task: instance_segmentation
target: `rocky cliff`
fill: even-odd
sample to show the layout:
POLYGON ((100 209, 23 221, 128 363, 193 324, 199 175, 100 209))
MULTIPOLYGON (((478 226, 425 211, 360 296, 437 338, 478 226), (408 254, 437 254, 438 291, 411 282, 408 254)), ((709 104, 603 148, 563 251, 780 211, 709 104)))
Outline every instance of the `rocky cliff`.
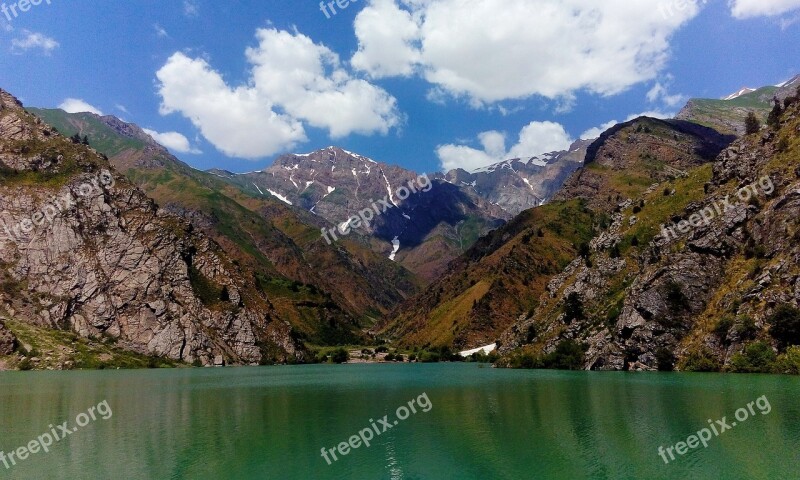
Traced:
POLYGON ((537 365, 571 349, 580 368, 610 370, 687 370, 790 371, 772 364, 778 354, 799 343, 800 263, 800 223, 800 100, 794 100, 778 127, 740 139, 720 153, 713 164, 688 169, 684 175, 660 181, 639 195, 630 197, 613 212, 608 227, 597 232, 583 258, 576 258, 565 270, 551 280, 535 311, 521 319, 501 338, 501 351, 509 354, 503 364, 537 365), (582 344, 583 352, 574 349, 582 344))
POLYGON ((8 93, 0 90, 0 242, 2 307, 13 320, 56 330, 70 330, 85 338, 109 337, 126 350, 188 362, 246 364, 303 360, 305 354, 288 324, 273 317, 273 308, 265 294, 252 284, 253 273, 233 263, 212 240, 194 230, 189 223, 162 210, 140 190, 113 170, 103 155, 84 145, 75 144, 23 109, 21 104, 8 93))

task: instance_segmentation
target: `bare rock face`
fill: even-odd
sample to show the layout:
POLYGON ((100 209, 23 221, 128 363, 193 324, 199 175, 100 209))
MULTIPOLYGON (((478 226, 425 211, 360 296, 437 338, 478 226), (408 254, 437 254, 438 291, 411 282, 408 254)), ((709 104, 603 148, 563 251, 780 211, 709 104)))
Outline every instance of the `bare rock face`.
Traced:
POLYGON ((16 348, 18 343, 16 338, 11 331, 7 329, 2 319, 0 319, 0 356, 10 355, 14 352, 16 348))
POLYGON ((247 283, 253 274, 234 265, 211 240, 194 232, 190 224, 159 209, 155 203, 111 169, 106 160, 89 147, 74 145, 22 110, 20 103, 0 90, 0 167, 10 173, 0 176, 0 282, 5 283, 1 301, 14 309, 16 319, 55 329, 70 329, 82 336, 107 336, 117 339, 120 346, 144 354, 164 356, 181 361, 210 364, 220 355, 230 364, 253 364, 265 361, 285 362, 303 359, 305 353, 293 337, 290 326, 272 319, 271 306, 264 294, 247 283))

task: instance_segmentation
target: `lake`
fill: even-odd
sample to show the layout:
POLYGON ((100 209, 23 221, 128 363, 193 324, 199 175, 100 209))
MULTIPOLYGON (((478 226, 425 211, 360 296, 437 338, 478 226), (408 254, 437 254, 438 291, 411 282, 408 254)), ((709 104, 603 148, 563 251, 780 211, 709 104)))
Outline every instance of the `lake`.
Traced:
POLYGON ((792 377, 706 374, 569 372, 501 370, 474 364, 380 364, 129 371, 7 372, 0 374, 0 447, 10 468, 0 462, 0 479, 421 479, 747 479, 800 478, 800 379, 792 377), (718 434, 687 452, 689 436, 713 425, 718 434), (15 456, 13 465, 6 455, 35 440, 37 444, 15 456), (46 435, 66 437, 43 450, 46 435), (674 449, 660 456, 658 447, 674 449), (683 441, 683 456, 675 445, 683 441), (66 421, 69 435, 59 428, 66 421))

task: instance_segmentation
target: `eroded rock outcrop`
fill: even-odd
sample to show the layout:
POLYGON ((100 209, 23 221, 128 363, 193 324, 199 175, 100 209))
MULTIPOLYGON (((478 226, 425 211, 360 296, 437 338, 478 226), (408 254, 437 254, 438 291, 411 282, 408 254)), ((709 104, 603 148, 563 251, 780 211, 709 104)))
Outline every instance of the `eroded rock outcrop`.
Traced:
POLYGON ((22 110, 20 103, 6 92, 0 91, 0 250, 3 288, 2 302, 13 308, 17 320, 57 329, 69 329, 85 337, 109 336, 117 340, 119 345, 136 352, 211 365, 215 357, 222 356, 229 365, 302 360, 305 354, 286 322, 274 320, 268 298, 252 284, 253 273, 231 262, 216 244, 194 231, 190 223, 164 212, 142 192, 114 172, 103 157, 89 147, 74 144, 22 110))

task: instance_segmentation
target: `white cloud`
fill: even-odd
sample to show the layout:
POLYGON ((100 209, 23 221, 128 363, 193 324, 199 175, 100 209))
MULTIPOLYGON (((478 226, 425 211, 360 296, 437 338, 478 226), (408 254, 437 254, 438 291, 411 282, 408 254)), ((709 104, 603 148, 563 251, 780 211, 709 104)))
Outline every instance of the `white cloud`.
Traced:
POLYGON ((67 98, 57 107, 68 113, 80 113, 87 112, 102 116, 103 114, 101 110, 95 107, 81 99, 71 98, 67 98))
POLYGON ((184 0, 183 5, 183 12, 185 16, 190 17, 196 17, 199 13, 199 8, 195 0, 184 0))
POLYGON ((259 46, 245 50, 247 59, 252 66, 251 76, 245 85, 231 87, 205 60, 189 58, 182 53, 175 53, 157 73, 162 100, 161 111, 163 115, 179 112, 192 121, 206 139, 228 156, 256 159, 294 148, 298 143, 306 141, 304 124, 327 130, 332 138, 341 138, 354 133, 366 135, 376 133, 386 134, 391 128, 400 126, 402 119, 396 109, 396 99, 383 90, 363 80, 355 78, 342 68, 338 55, 323 45, 316 44, 305 35, 272 29, 257 30, 259 46))
MULTIPOLYGON (((597 127, 593 127, 580 135, 581 140, 589 140, 599 138, 602 133, 621 122, 616 120, 612 120, 597 127)), ((627 117, 625 121, 627 122, 640 117, 647 117, 661 119, 669 119, 674 118, 675 114, 673 113, 658 111, 646 111, 640 113, 632 114, 627 117)))
POLYGON ((257 159, 292 147, 307 140, 301 123, 285 115, 275 113, 272 109, 273 105, 253 88, 245 87, 229 88, 219 73, 211 69, 207 62, 201 59, 192 59, 181 53, 175 53, 157 73, 157 77, 160 82, 159 90, 162 100, 160 111, 163 115, 179 112, 191 121, 208 141, 228 156, 257 159))
POLYGON ((157 142, 168 149, 173 152, 191 154, 199 154, 203 153, 199 149, 192 147, 187 137, 177 132, 168 132, 160 133, 156 131, 148 129, 143 129, 144 132, 150 136, 157 142))
POLYGON ((314 44, 312 40, 305 35, 272 29, 261 29, 256 33, 260 43, 258 47, 247 49, 247 58, 253 66, 253 80, 256 88, 292 116, 303 120, 315 127, 329 130, 331 137, 342 138, 352 133, 369 134, 376 132, 386 134, 390 128, 398 126, 401 120, 396 110, 396 100, 385 91, 363 80, 354 78, 341 67, 338 55, 323 45, 314 44))
POLYGON ((654 79, 665 65, 670 53, 669 42, 671 35, 699 12, 698 0, 686 0, 686 6, 667 15, 653 7, 653 0, 605 0, 601 2, 574 0, 372 0, 358 15, 355 26, 360 48, 351 61, 354 66, 374 76, 401 75, 418 72, 428 81, 454 97, 465 97, 474 105, 540 95, 559 102, 560 110, 570 110, 575 92, 584 90, 601 95, 613 95, 639 83, 654 79))
POLYGON ((598 127, 594 127, 586 131, 580 135, 580 140, 590 140, 599 138, 602 133, 619 123, 617 120, 612 120, 603 124, 598 127))
POLYGON ((670 94, 668 86, 660 82, 656 82, 652 89, 647 93, 646 97, 649 102, 654 103, 660 102, 669 107, 674 107, 682 103, 686 100, 685 96, 678 94, 670 94))
POLYGON ((357 15, 354 25, 356 35, 360 40, 359 49, 350 62, 357 69, 370 73, 373 77, 398 76, 408 76, 413 73, 415 64, 419 62, 421 55, 415 42, 419 37, 420 28, 409 12, 398 7, 394 0, 373 0, 370 7, 364 9, 357 15))
POLYGON ((153 25, 153 27, 157 36, 161 38, 168 38, 169 36, 168 32, 160 25, 157 23, 153 25))
POLYGON ((120 104, 116 104, 115 107, 118 110, 126 114, 130 114, 130 113, 126 107, 124 105, 120 104))
POLYGON ((739 19, 743 19, 762 16, 775 16, 799 9, 800 9, 800 0, 731 0, 729 3, 731 8, 731 12, 734 17, 739 19))
POLYGON ((33 49, 41 49, 45 55, 49 55, 52 51, 60 46, 58 42, 52 38, 40 33, 32 32, 25 30, 23 32, 24 37, 12 39, 11 43, 12 47, 12 52, 16 54, 21 54, 33 49))
POLYGON ((665 106, 670 108, 675 107, 689 99, 685 96, 680 94, 673 94, 669 93, 675 77, 671 74, 665 74, 661 80, 657 81, 651 89, 647 92, 646 97, 650 103, 661 103, 665 106))
POLYGON ((520 133, 518 142, 507 152, 505 145, 506 138, 503 133, 495 131, 484 132, 478 135, 478 139, 483 149, 477 149, 464 145, 447 144, 437 147, 436 151, 444 171, 459 168, 469 171, 508 159, 515 158, 526 159, 542 153, 565 150, 571 145, 573 141, 562 125, 552 122, 538 122, 534 121, 523 128, 520 133))

